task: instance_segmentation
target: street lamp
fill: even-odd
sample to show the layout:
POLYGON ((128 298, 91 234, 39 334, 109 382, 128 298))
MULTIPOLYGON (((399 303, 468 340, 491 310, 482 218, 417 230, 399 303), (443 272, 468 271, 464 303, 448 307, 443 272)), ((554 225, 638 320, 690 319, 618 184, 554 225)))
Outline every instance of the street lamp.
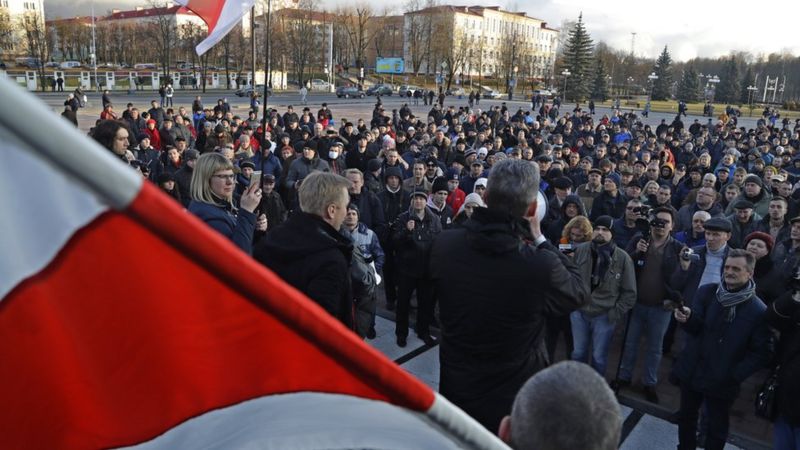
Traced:
POLYGON ((635 79, 631 76, 630 76, 626 78, 627 84, 627 91, 626 95, 629 96, 630 96, 631 90, 631 86, 634 80, 635 79))
POLYGON ((513 98, 513 92, 516 85, 517 80, 518 66, 514 66, 513 69, 513 74, 512 78, 509 83, 508 98, 510 102, 513 98))
POLYGON ((564 69, 561 74, 564 76, 564 88, 563 92, 564 102, 566 103, 567 80, 571 73, 568 69, 564 69))
POLYGON ((748 90, 749 98, 749 103, 750 115, 752 118, 753 106, 753 97, 755 93, 758 89, 755 85, 751 85, 746 88, 748 90))
POLYGON ((650 82, 650 91, 648 97, 648 103, 652 98, 652 94, 654 87, 655 80, 659 79, 658 75, 655 74, 655 72, 651 72, 651 74, 647 77, 650 82))

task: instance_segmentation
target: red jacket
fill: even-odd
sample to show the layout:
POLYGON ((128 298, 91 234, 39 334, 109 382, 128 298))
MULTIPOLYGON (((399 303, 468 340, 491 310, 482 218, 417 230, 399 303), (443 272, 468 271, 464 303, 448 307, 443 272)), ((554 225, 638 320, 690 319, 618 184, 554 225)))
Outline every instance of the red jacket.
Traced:
POLYGON ((446 204, 450 206, 454 212, 454 214, 458 212, 465 201, 466 195, 464 191, 459 188, 457 188, 447 196, 446 204))

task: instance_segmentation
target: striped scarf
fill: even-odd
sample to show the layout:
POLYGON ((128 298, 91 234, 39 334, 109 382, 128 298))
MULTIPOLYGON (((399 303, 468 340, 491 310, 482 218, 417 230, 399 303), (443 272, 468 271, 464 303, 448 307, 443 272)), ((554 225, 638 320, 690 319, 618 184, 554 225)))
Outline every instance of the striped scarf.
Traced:
POLYGON ((724 314, 724 318, 727 323, 731 323, 735 318, 735 306, 745 302, 751 298, 755 292, 755 283, 751 278, 744 287, 734 292, 728 291, 725 285, 724 281, 720 283, 716 292, 716 296, 717 300, 723 308, 724 314))

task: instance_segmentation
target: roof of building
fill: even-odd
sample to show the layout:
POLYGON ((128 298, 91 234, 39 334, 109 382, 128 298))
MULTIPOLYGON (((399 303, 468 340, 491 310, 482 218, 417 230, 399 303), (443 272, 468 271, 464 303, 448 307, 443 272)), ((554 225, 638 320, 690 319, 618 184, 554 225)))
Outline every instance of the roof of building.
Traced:
POLYGON ((165 15, 196 15, 191 11, 183 6, 176 5, 168 8, 161 7, 159 8, 153 8, 139 9, 124 11, 115 11, 111 14, 101 19, 102 20, 115 20, 139 18, 153 17, 165 15))
POLYGON ((77 17, 50 19, 45 22, 47 26, 53 26, 71 24, 78 24, 91 25, 92 21, 92 16, 75 16, 77 17))
POLYGON ((479 16, 483 16, 485 10, 490 10, 531 19, 543 22, 543 20, 538 18, 529 16, 524 12, 517 12, 505 11, 499 6, 482 6, 478 5, 472 6, 442 5, 440 6, 434 6, 411 12, 410 14, 417 14, 433 12, 451 12, 479 16))

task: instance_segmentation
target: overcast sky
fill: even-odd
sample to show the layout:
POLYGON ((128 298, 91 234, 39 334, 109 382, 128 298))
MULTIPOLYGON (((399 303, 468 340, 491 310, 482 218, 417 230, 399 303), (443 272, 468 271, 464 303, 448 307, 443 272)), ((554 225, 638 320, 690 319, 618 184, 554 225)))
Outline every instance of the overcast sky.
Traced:
MULTIPOLYGON (((496 2, 481 0, 480 2, 442 1, 447 4, 468 5, 497 5, 506 8, 518 7, 530 15, 544 20, 556 28, 565 20, 575 20, 581 10, 588 30, 596 43, 601 40, 618 49, 631 50, 631 33, 636 33, 635 53, 639 56, 656 57, 667 44, 673 59, 683 61, 696 57, 714 57, 728 54, 733 50, 749 51, 755 55, 785 51, 800 56, 800 40, 796 36, 796 18, 800 10, 800 3, 796 0, 774 0, 770 2, 732 2, 685 0, 656 1, 648 0, 617 0, 610 2, 594 0, 500 0, 496 2)), ((91 0, 45 0, 45 9, 48 17, 66 17, 78 14, 90 14, 91 0)), ((111 8, 129 9, 147 3, 140 0, 95 0, 95 12, 100 15, 111 8)), ((399 8, 394 12, 399 13, 403 0, 369 0, 370 4, 380 7, 386 6, 399 8)), ((354 0, 322 0, 329 8, 342 3, 352 4, 354 0)))

